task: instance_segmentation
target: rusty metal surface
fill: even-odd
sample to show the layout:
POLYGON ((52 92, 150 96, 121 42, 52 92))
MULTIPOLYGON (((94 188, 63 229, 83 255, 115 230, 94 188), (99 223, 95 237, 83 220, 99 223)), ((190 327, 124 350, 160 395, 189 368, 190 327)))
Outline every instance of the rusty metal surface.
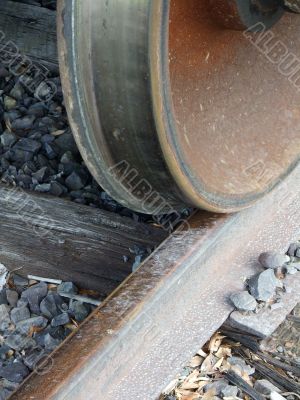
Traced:
MULTIPOLYGON (((291 77, 298 69, 289 61, 300 52, 300 26, 297 14, 286 14, 271 30, 259 34, 247 33, 221 28, 210 17, 211 11, 207 2, 194 0, 170 0, 169 38, 161 45, 156 38, 152 45, 154 75, 160 72, 163 77, 170 73, 170 84, 158 80, 155 92, 156 116, 158 123, 158 134, 165 158, 177 184, 191 201, 207 209, 229 211, 250 204, 269 191, 296 165, 300 156, 300 115, 299 111, 300 95, 297 84, 291 77), (260 182, 249 172, 258 163, 269 173, 260 182)), ((157 12, 156 19, 163 22, 166 11, 162 8, 157 12)), ((164 24, 158 36, 162 37, 165 30, 164 24)))
POLYGON ((284 11, 281 0, 209 0, 210 6, 214 18, 223 26, 230 29, 244 30, 250 28, 260 21, 268 28, 272 27, 283 15, 284 11))
MULTIPOLYGON (((300 93, 298 89, 297 65, 287 63, 280 70, 281 60, 286 56, 299 56, 300 42, 300 23, 297 14, 286 14, 271 30, 272 40, 268 41, 268 36, 255 37, 251 34, 224 28, 214 20, 214 9, 207 0, 149 0, 141 2, 129 0, 97 1, 59 0, 58 19, 59 50, 63 84, 70 122, 80 150, 91 172, 105 190, 121 203, 135 210, 158 214, 190 204, 216 212, 231 212, 248 206, 268 192, 295 167, 300 155, 300 93), (260 164, 272 174, 258 183, 248 171, 260 164)), ((231 16, 242 20, 248 1, 218 0, 219 9, 235 4, 231 16)))
POLYGON ((190 228, 185 232, 179 232, 165 241, 137 272, 126 280, 53 355, 53 368, 44 376, 34 375, 29 378, 11 400, 96 400, 154 400, 176 372, 227 318, 232 309, 227 300, 230 293, 243 287, 244 279, 256 271, 258 253, 267 250, 284 251, 291 241, 299 238, 300 204, 300 165, 285 182, 252 208, 230 216, 215 215, 200 211, 190 220, 190 228))

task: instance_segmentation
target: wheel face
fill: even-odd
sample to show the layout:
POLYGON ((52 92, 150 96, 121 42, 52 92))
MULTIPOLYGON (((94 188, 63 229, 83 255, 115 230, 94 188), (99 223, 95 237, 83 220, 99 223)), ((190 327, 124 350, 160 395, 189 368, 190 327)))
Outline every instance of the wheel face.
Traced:
MULTIPOLYGON (((59 17, 58 30, 62 79, 70 122, 80 150, 93 175, 108 193, 122 204, 138 211, 158 214, 178 209, 186 204, 221 212, 234 211, 250 205, 274 187, 299 161, 300 93, 289 80, 290 76, 279 72, 279 64, 270 59, 270 54, 261 50, 250 34, 222 28, 215 20, 215 11, 206 0, 136 1, 129 0, 97 1, 59 0, 59 17)), ((297 53, 300 48, 300 30, 297 26, 297 16, 287 14, 272 30, 273 37, 283 41, 291 53, 297 53)))

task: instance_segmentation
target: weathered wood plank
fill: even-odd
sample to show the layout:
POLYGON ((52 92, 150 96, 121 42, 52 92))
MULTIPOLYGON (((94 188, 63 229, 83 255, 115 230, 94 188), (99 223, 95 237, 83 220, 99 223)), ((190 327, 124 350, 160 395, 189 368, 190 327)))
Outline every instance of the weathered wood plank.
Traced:
POLYGON ((111 292, 130 272, 134 256, 130 251, 135 245, 141 248, 152 248, 158 245, 167 235, 164 231, 146 224, 142 224, 116 214, 76 204, 70 201, 8 188, 0 186, 0 260, 10 271, 21 267, 20 274, 34 274, 47 277, 73 281, 83 288, 99 290, 105 295, 111 292), (127 256, 129 260, 126 264, 122 256, 127 256))
POLYGON ((3 50, 15 53, 17 48, 23 56, 27 56, 32 62, 37 62, 43 64, 51 70, 58 70, 57 40, 56 37, 56 12, 45 8, 14 2, 7 0, 0 0, 0 54, 3 50))

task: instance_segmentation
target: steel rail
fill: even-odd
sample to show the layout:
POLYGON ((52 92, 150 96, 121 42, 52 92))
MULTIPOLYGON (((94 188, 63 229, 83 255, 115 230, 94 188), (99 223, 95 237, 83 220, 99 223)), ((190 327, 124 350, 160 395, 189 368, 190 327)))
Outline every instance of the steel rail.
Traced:
MULTIPOLYGON (((82 325, 52 356, 53 366, 43 376, 35 373, 25 381, 17 393, 12 396, 10 400, 90 400, 98 399, 105 400, 153 400, 181 367, 210 337, 227 318, 232 309, 227 299, 230 292, 242 289, 245 278, 257 271, 257 255, 264 250, 285 250, 289 242, 299 237, 300 203, 300 165, 287 180, 255 206, 237 214, 225 216, 199 212, 192 217, 188 226, 167 239, 136 273, 130 276, 82 325)), ((300 282, 295 279, 294 284, 299 286, 295 293, 299 293, 300 282)))

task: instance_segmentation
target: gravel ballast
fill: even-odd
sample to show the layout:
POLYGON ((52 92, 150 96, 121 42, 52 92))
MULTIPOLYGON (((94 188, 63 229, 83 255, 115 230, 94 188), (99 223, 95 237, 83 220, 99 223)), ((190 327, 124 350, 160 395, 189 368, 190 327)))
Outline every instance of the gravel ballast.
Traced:
MULTIPOLYGON (((59 286, 42 282, 33 282, 14 274, 9 280, 1 292, 0 303, 0 399, 6 399, 32 371, 38 371, 51 365, 50 353, 73 331, 77 329, 79 323, 85 319, 95 307, 94 305, 64 297, 59 294, 59 289, 63 293, 62 289, 68 290, 71 297, 74 292, 80 297, 80 292, 72 282, 62 282, 59 286), (46 367, 42 364, 48 359, 46 367)), ((84 301, 89 301, 89 299, 81 296, 84 301)), ((92 303, 96 300, 91 298, 92 303)))

